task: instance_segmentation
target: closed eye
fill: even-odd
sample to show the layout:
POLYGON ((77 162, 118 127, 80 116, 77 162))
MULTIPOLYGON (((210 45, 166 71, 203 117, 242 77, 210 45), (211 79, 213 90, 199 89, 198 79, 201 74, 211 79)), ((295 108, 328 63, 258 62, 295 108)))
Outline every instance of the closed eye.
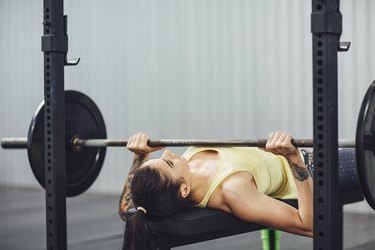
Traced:
POLYGON ((168 164, 171 168, 174 168, 174 165, 171 161, 162 159, 162 160, 168 164))

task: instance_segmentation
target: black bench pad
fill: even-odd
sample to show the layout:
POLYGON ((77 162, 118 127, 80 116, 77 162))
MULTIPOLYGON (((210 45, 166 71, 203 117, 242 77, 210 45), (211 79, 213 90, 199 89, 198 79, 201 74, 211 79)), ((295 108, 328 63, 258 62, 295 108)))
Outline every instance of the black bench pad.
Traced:
MULTIPOLYGON (((259 230, 267 227, 263 225, 244 221, 228 213, 218 210, 206 208, 189 208, 189 209, 171 216, 163 220, 156 222, 149 222, 150 227, 157 240, 159 250, 164 250, 179 246, 215 239, 259 230)), ((363 200, 363 196, 361 190, 352 190, 354 191, 340 192, 340 196, 341 204, 346 204, 356 202, 363 200)), ((294 207, 298 208, 298 204, 297 200, 281 200, 284 202, 294 207)), ((132 216, 136 209, 132 209, 127 213, 126 217, 132 216)))
MULTIPOLYGON (((244 230, 244 232, 258 230, 265 227, 255 223, 247 222, 238 218, 231 214, 218 210, 206 208, 205 209, 199 208, 190 208, 182 212, 178 213, 158 222, 149 222, 151 229, 153 232, 170 234, 184 236, 192 236, 215 231, 218 231, 244 230)), ((297 200, 282 200, 285 202, 297 208, 297 200)))

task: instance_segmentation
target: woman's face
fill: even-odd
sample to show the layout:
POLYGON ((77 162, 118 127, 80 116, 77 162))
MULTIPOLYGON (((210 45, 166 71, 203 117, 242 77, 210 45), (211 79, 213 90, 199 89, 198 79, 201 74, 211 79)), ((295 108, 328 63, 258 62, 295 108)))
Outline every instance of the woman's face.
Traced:
POLYGON ((143 166, 148 165, 161 170, 168 173, 176 180, 183 179, 185 183, 186 182, 190 184, 190 171, 188 163, 186 159, 181 156, 178 155, 173 153, 169 150, 165 150, 160 159, 152 159, 144 163, 143 166))

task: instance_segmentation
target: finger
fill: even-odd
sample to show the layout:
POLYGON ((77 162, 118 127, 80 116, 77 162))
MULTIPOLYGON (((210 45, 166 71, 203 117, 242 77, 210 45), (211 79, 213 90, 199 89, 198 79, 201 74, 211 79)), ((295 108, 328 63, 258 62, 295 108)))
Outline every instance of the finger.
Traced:
POLYGON ((277 142, 282 134, 282 132, 278 131, 277 130, 274 134, 272 141, 275 143, 277 142))
POLYGON ((288 147, 295 146, 290 142, 292 141, 292 137, 288 134, 287 133, 282 143, 282 146, 284 147, 288 147))
POLYGON ((265 147, 266 150, 269 148, 271 143, 274 136, 274 132, 271 132, 268 137, 265 147))
POLYGON ((140 148, 141 141, 142 135, 142 133, 137 133, 135 136, 134 143, 134 147, 138 149, 140 148))
POLYGON ((275 131, 277 132, 273 132, 271 137, 268 141, 267 145, 267 149, 274 150, 276 148, 277 148, 276 142, 277 142, 280 136, 280 131, 275 131))
POLYGON ((133 147, 134 139, 135 136, 134 135, 132 136, 128 139, 127 146, 127 148, 130 149, 133 147))
POLYGON ((148 145, 149 137, 145 134, 141 134, 140 139, 140 147, 143 149, 151 149, 148 145))
POLYGON ((143 133, 141 135, 141 140, 143 143, 148 141, 149 139, 148 135, 143 133))
POLYGON ((281 133, 280 131, 280 135, 279 137, 275 143, 275 146, 278 147, 283 147, 285 139, 287 138, 288 134, 284 133, 281 133))
POLYGON ((298 149, 292 142, 293 138, 289 135, 288 135, 285 140, 284 143, 284 148, 289 151, 290 154, 292 154, 298 151, 298 149))

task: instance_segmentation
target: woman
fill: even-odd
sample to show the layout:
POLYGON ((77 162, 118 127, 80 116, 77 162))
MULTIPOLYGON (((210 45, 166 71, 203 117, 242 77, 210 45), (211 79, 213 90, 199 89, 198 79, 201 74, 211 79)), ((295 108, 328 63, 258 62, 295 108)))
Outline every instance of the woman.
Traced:
POLYGON ((291 136, 280 131, 270 134, 265 149, 251 148, 190 148, 181 156, 175 154, 168 150, 164 152, 160 159, 149 159, 150 153, 162 149, 147 147, 148 136, 140 133, 133 136, 128 140, 128 149, 134 153, 134 160, 120 200, 120 214, 127 223, 124 239, 124 249, 155 249, 146 220, 158 220, 182 210, 189 206, 207 207, 222 210, 250 222, 260 223, 269 227, 296 234, 313 237, 313 182, 299 150, 291 144, 291 136), (298 199, 299 210, 274 198, 298 199), (125 211, 133 207, 138 210, 128 221, 123 215, 125 211))

